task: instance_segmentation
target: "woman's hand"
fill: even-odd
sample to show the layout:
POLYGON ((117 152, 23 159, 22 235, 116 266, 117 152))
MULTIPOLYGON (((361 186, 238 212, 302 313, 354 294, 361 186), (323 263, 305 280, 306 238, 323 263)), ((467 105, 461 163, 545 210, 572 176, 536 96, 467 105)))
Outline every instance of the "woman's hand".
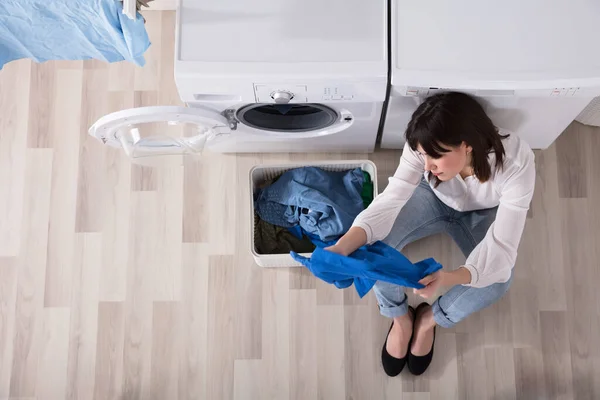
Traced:
POLYGON ((414 289, 414 293, 424 298, 432 298, 438 291, 442 287, 454 286, 460 284, 466 284, 471 282, 471 274, 467 269, 461 266, 460 268, 454 271, 448 272, 441 270, 427 276, 418 282, 426 287, 425 288, 419 289, 414 289))
POLYGON ((442 286, 444 286, 445 281, 447 272, 441 270, 427 276, 418 282, 426 287, 419 289, 414 289, 414 293, 424 298, 428 299, 433 297, 442 286))

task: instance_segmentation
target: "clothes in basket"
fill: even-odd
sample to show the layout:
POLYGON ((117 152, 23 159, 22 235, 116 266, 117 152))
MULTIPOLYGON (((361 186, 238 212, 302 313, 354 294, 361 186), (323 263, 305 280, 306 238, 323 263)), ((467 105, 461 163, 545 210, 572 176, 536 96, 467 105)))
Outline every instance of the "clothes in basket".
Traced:
POLYGON ((365 208, 362 196, 364 175, 362 170, 358 168, 349 171, 335 172, 328 171, 315 167, 304 167, 287 171, 282 175, 271 185, 258 191, 255 206, 256 211, 261 219, 271 224, 283 227, 291 227, 299 225, 306 231, 318 235, 323 240, 333 240, 344 234, 351 226, 355 218, 365 208))
POLYGON ((361 196, 363 200, 363 204, 365 209, 371 204, 374 198, 374 185, 369 173, 363 170, 363 185, 362 189, 361 196))
POLYGON ((339 288, 346 288, 353 284, 358 294, 361 298, 368 293, 378 280, 393 283, 401 286, 421 289, 424 285, 418 284, 420 280, 442 268, 440 264, 431 257, 414 264, 398 251, 382 242, 378 242, 360 248, 347 257, 323 249, 323 245, 332 245, 333 243, 326 243, 313 240, 318 247, 309 259, 291 251, 291 256, 306 267, 318 278, 339 288))
POLYGON ((288 254, 292 251, 303 253, 311 253, 316 247, 309 238, 297 232, 291 232, 289 228, 285 228, 270 224, 260 219, 259 215, 255 215, 256 223, 256 231, 254 241, 256 250, 260 254, 288 254))

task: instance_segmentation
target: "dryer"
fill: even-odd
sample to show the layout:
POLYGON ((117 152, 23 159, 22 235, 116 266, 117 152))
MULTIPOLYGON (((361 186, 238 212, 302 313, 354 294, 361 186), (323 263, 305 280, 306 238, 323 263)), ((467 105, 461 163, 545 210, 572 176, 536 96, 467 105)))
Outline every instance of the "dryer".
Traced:
POLYGON ((122 148, 133 158, 162 154, 198 153, 204 148, 219 152, 303 152, 332 151, 369 152, 374 150, 387 87, 387 1, 381 0, 371 2, 330 0, 326 1, 259 0, 255 1, 181 0, 177 12, 176 33, 175 80, 179 94, 187 107, 145 107, 125 110, 102 117, 90 129, 90 133, 108 145, 122 148), (155 127, 162 121, 164 129, 155 127))
POLYGON ((600 3, 587 0, 549 3, 545 0, 486 2, 471 0, 456 2, 433 0, 417 2, 405 0, 391 0, 390 18, 391 22, 391 89, 380 145, 385 148, 403 148, 405 130, 413 112, 426 97, 441 91, 459 91, 471 94, 479 100, 495 124, 519 135, 533 148, 543 149, 549 146, 591 101, 600 94, 600 52, 594 50, 600 33, 600 3))

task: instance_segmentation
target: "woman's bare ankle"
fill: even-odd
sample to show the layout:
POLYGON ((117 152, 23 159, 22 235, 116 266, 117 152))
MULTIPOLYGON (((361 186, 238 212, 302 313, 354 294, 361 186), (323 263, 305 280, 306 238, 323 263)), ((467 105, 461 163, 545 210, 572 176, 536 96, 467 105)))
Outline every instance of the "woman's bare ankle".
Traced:
POLYGON ((394 323, 399 325, 403 327, 411 327, 412 330, 413 320, 413 316, 412 316, 410 311, 408 311, 408 312, 401 316, 397 317, 394 318, 394 323))
POLYGON ((416 316, 416 321, 419 328, 427 330, 432 329, 436 326, 436 323, 433 317, 433 311, 431 306, 430 306, 416 316))

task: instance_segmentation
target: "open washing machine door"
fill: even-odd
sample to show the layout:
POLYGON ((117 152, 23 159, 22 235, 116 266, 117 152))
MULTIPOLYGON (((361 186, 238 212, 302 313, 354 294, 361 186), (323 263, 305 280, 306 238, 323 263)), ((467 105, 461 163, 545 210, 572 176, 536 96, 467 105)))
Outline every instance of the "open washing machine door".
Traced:
POLYGON ((207 142, 218 136, 231 134, 231 129, 230 123, 227 117, 217 112, 203 109, 174 106, 151 106, 122 110, 102 117, 90 127, 89 134, 110 146, 120 148, 132 159, 154 156, 169 155, 196 154, 201 153, 207 142))
POLYGON ((268 140, 310 139, 339 133, 351 127, 354 122, 354 117, 347 109, 335 111, 324 105, 284 105, 253 104, 236 109, 230 109, 220 112, 204 108, 191 108, 175 106, 156 106, 127 109, 106 115, 94 123, 89 130, 90 135, 113 147, 122 148, 129 158, 133 160, 155 156, 193 154, 200 154, 215 138, 229 135, 236 131, 236 140, 218 140, 222 149, 227 149, 229 141, 233 145, 239 141, 244 141, 245 136, 250 140, 265 140, 266 145, 261 151, 269 151, 268 140))

